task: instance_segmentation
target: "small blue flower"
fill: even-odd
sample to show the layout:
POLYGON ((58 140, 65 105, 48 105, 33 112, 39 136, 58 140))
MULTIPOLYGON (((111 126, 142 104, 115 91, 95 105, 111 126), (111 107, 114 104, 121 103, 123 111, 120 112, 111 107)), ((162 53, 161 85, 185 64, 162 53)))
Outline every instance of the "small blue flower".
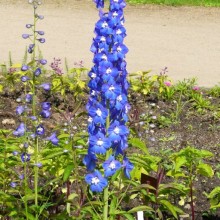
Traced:
POLYGON ((122 166, 124 171, 124 175, 129 179, 131 178, 130 173, 132 171, 134 167, 134 166, 130 161, 128 158, 124 157, 123 162, 123 166, 122 166))
POLYGON ((121 163, 119 161, 115 160, 115 157, 114 156, 110 156, 109 159, 104 162, 103 165, 105 177, 108 177, 114 175, 115 172, 121 168, 121 163))
POLYGON ((28 67, 30 66, 24 65, 21 67, 21 71, 26 71, 30 68, 28 67))
POLYGON ((29 143, 25 143, 24 142, 23 147, 27 149, 29 145, 27 144, 29 143))
POLYGON ((36 121, 37 119, 37 117, 35 116, 31 116, 29 117, 32 121, 36 121))
POLYGON ((104 6, 104 0, 92 0, 96 3, 96 7, 99 8, 103 8, 104 6))
POLYGON ((29 103, 32 101, 32 95, 31 94, 27 94, 25 100, 28 104, 29 103))
POLYGON ((22 38, 25 39, 29 38, 31 35, 27 34, 22 34, 22 38))
POLYGON ((36 129, 36 135, 43 135, 45 131, 44 127, 42 125, 38 125, 36 129))
POLYGON ((95 154, 89 153, 91 154, 85 155, 85 156, 83 160, 83 164, 86 166, 88 171, 93 171, 95 169, 96 165, 97 159, 95 154))
POLYGON ((49 91, 51 88, 51 84, 49 83, 44 83, 42 84, 38 87, 42 87, 45 91, 49 91))
POLYGON ((21 156, 21 160, 23 163, 26 162, 30 161, 30 154, 26 153, 22 153, 21 156))
POLYGON ((21 79, 22 82, 26 82, 31 79, 27 76, 22 76, 21 79))
POLYGON ((111 141, 120 141, 124 135, 128 135, 129 134, 129 130, 128 129, 125 125, 122 125, 118 122, 120 121, 115 121, 115 122, 111 124, 108 130, 109 137, 111 141))
POLYGON ((37 18, 41 20, 45 19, 44 18, 44 16, 42 15, 38 15, 37 18))
POLYGON ((23 180, 24 178, 24 174, 21 174, 18 176, 20 180, 23 180))
POLYGON ((23 123, 21 123, 13 133, 15 136, 20 137, 24 135, 25 133, 26 127, 25 129, 25 124, 23 123))
POLYGON ((25 110, 25 107, 23 106, 17 106, 16 109, 16 113, 17 115, 21 115, 25 110))
POLYGON ((94 123, 99 124, 99 123, 101 124, 105 124, 106 120, 107 115, 108 117, 108 112, 106 108, 105 108, 100 104, 99 106, 95 107, 91 107, 89 110, 89 114, 93 119, 94 123))
POLYGON ((36 33, 38 33, 40 35, 44 35, 45 34, 44 31, 36 31, 36 33))
POLYGON ((28 53, 33 53, 33 52, 35 45, 34 44, 30 44, 28 48, 28 53))
POLYGON ((51 116, 51 112, 48 110, 42 110, 40 113, 41 117, 45 118, 49 118, 51 116))
POLYGON ((41 72, 41 68, 37 68, 34 72, 35 77, 36 76, 39 76, 40 75, 42 71, 41 72))
POLYGON ((46 59, 42 59, 38 61, 41 62, 39 63, 43 65, 47 64, 47 60, 46 59))
POLYGON ((89 141, 89 150, 94 153, 99 154, 105 154, 106 150, 110 148, 111 144, 110 140, 107 138, 106 138, 104 134, 100 132, 99 132, 94 136, 90 136, 89 141))
POLYGON ((51 107, 51 103, 49 102, 42 102, 41 105, 42 109, 45 110, 50 110, 51 107))
POLYGON ((57 136, 55 131, 53 134, 52 132, 52 135, 45 140, 49 140, 53 145, 58 145, 59 141, 59 138, 58 140, 57 136))
POLYGON ((42 163, 39 162, 33 165, 39 168, 43 167, 42 166, 42 163))
POLYGON ((96 192, 102 192, 104 188, 108 185, 108 183, 107 179, 104 178, 101 173, 97 170, 96 169, 93 173, 89 174, 86 175, 85 178, 86 183, 90 185, 90 187, 91 191, 96 192))
POLYGON ((13 189, 14 188, 17 186, 17 183, 15 182, 11 182, 10 185, 13 189))
POLYGON ((46 40, 44 38, 41 38, 37 39, 40 43, 45 43, 46 40))
POLYGON ((26 24, 26 28, 28 28, 28 29, 32 27, 34 25, 30 24, 26 24))
POLYGON ((17 151, 13 151, 12 155, 13 154, 15 156, 19 155, 18 154, 18 152, 17 151))

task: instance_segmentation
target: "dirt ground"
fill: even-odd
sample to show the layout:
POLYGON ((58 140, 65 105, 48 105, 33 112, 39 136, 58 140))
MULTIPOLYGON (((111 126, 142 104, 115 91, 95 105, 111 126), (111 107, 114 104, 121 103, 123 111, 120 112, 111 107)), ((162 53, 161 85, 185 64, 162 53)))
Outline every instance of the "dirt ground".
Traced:
MULTIPOLYGON (((127 56, 128 68, 129 72, 152 69, 152 73, 159 73, 166 65, 169 71, 168 75, 176 80, 193 77, 198 77, 198 84, 208 87, 217 84, 220 80, 219 62, 220 58, 220 8, 184 7, 142 6, 128 6, 125 11, 127 34, 126 43, 130 50, 127 56)), ((39 29, 46 31, 46 44, 42 45, 41 49, 45 58, 50 62, 54 57, 58 57, 62 59, 67 58, 70 66, 73 66, 75 61, 83 60, 86 67, 91 67, 92 54, 89 50, 92 41, 94 25, 98 18, 98 13, 94 5, 91 0, 44 0, 44 4, 39 8, 39 14, 45 15, 45 20, 39 23, 39 29)), ((0 22, 1 31, 0 38, 0 63, 8 60, 8 51, 11 51, 12 55, 14 61, 19 62, 22 58, 24 54, 24 48, 29 42, 25 42, 20 36, 28 31, 24 28, 26 23, 31 23, 32 19, 32 8, 23 0, 0 0, 0 13, 1 17, 0 22)))

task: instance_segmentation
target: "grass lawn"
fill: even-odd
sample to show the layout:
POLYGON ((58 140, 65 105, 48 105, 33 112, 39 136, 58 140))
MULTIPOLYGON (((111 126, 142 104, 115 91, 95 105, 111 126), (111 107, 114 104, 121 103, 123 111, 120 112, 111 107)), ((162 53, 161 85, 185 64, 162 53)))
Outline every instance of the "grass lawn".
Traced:
POLYGON ((161 4, 175 6, 180 6, 184 5, 193 6, 206 6, 219 7, 220 5, 220 0, 128 0, 126 1, 132 4, 161 4))

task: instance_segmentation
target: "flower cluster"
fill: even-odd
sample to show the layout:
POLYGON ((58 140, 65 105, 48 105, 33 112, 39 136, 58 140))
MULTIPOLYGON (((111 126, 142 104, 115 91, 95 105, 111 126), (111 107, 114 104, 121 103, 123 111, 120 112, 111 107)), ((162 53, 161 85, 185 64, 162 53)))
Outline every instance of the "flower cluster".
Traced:
POLYGON ((96 35, 90 50, 94 53, 94 65, 89 73, 90 80, 88 85, 90 89, 90 97, 87 105, 87 109, 89 116, 89 123, 88 127, 89 137, 89 146, 88 153, 84 159, 84 163, 89 171, 93 171, 96 167, 97 157, 98 154, 104 154, 109 155, 108 152, 113 152, 102 165, 104 170, 105 177, 102 177, 100 172, 96 169, 93 173, 86 175, 86 182, 89 184, 92 191, 99 192, 103 190, 108 184, 106 178, 112 176, 115 172, 121 168, 123 168, 126 177, 130 179, 130 172, 133 168, 133 166, 129 160, 124 155, 124 150, 128 147, 127 140, 129 131, 126 125, 128 118, 127 114, 130 107, 127 98, 127 92, 129 85, 126 78, 127 74, 125 56, 128 50, 124 43, 124 39, 126 35, 126 31, 124 25, 124 21, 123 10, 126 5, 124 0, 110 0, 110 4, 109 11, 105 13, 101 10, 104 6, 104 0, 95 0, 96 5, 100 10, 99 14, 100 18, 95 26, 95 31, 96 35), (123 155, 123 163, 118 161, 119 155, 123 155))
MULTIPOLYGON (((21 78, 21 82, 24 83, 26 88, 30 89, 29 93, 25 94, 25 97, 16 100, 22 103, 16 108, 16 114, 20 116, 24 119, 25 123, 21 122, 13 133, 16 137, 20 137, 25 136, 25 142, 23 145, 22 151, 20 154, 17 152, 13 152, 14 156, 20 155, 20 159, 23 163, 27 162, 31 160, 31 154, 28 153, 29 142, 31 142, 31 139, 41 137, 45 134, 45 129, 41 122, 42 118, 46 119, 50 117, 51 113, 51 102, 43 102, 38 105, 36 97, 37 80, 43 72, 43 66, 47 64, 47 60, 42 58, 37 58, 35 51, 35 45, 38 41, 44 44, 45 40, 42 36, 44 35, 44 31, 36 30, 36 24, 38 20, 42 20, 44 17, 36 13, 37 6, 41 3, 37 0, 30 0, 29 3, 33 5, 34 11, 34 24, 26 24, 26 29, 31 30, 31 34, 23 34, 22 37, 24 39, 30 39, 31 43, 28 48, 28 53, 32 54, 32 61, 28 65, 24 64, 21 67, 21 71, 22 75, 21 78), (31 129, 26 128, 30 125, 32 125, 31 129), (36 106, 40 106, 39 112, 37 111, 38 107, 36 106)), ((59 140, 54 132, 51 136, 46 139, 55 145, 58 145, 59 140)), ((48 92, 51 86, 50 83, 44 83, 38 86, 48 92)), ((40 162, 35 160, 34 166, 41 167, 42 165, 40 162)))

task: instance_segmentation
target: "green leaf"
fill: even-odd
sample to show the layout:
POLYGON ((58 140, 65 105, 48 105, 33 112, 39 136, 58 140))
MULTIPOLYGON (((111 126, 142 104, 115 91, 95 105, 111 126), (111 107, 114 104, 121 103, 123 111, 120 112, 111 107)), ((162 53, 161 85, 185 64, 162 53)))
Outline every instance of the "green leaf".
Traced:
POLYGON ((139 211, 149 211, 154 212, 154 211, 151 207, 147 206, 146 206, 142 205, 144 206, 138 206, 133 208, 126 213, 135 213, 139 211))
POLYGON ((140 149, 146 154, 148 154, 148 151, 145 143, 138 138, 133 138, 129 140, 129 143, 133 146, 140 149))
POLYGON ((172 214, 177 220, 178 218, 175 208, 173 207, 176 207, 172 205, 169 201, 165 200, 160 200, 160 203, 166 207, 172 214))
POLYGON ((211 166, 207 164, 202 164, 204 163, 200 164, 197 166, 197 172, 201 175, 207 177, 212 177, 214 174, 214 172, 211 166))
POLYGON ((74 164, 71 164, 67 165, 67 166, 64 171, 63 178, 64 183, 66 181, 67 181, 74 167, 74 164))
POLYGON ((175 161, 175 172, 179 171, 180 169, 187 161, 185 156, 179 156, 181 157, 177 157, 175 161))
POLYGON ((209 199, 215 198, 216 196, 220 196, 220 186, 219 186, 215 188, 210 192, 210 194, 208 196, 209 199))
POLYGON ((135 220, 135 216, 134 218, 133 215, 126 213, 124 213, 120 214, 126 218, 126 220, 135 220))

